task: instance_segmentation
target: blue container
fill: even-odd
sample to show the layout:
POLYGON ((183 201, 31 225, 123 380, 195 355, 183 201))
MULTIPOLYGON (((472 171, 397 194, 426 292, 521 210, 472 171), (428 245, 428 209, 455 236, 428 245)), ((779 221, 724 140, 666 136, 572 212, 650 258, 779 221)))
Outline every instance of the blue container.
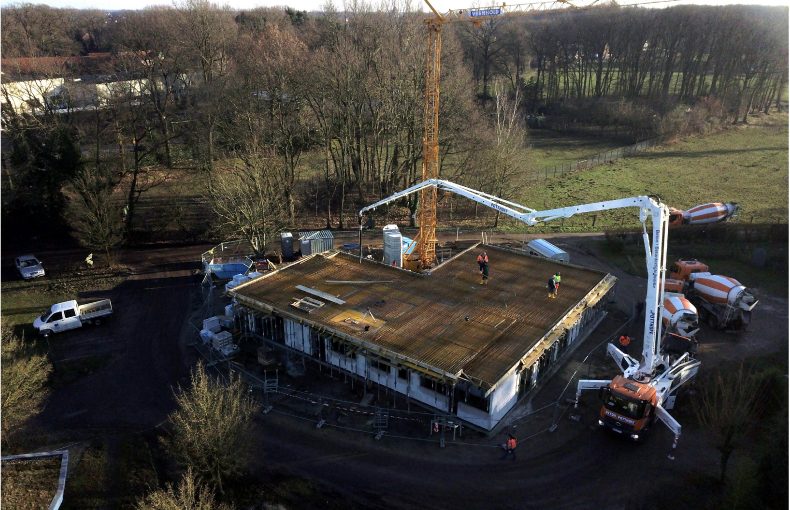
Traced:
POLYGON ((220 279, 231 279, 234 275, 246 273, 252 266, 253 262, 247 258, 246 260, 239 259, 235 260, 219 263, 210 263, 208 266, 208 270, 220 279))

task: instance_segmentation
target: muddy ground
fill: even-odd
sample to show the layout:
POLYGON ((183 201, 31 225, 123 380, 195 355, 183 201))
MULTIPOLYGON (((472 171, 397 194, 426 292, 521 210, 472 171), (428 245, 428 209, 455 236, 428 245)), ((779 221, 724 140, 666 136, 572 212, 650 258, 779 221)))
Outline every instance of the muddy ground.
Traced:
MULTIPOLYGON (((315 420, 283 403, 256 420, 259 442, 253 451, 255 462, 249 481, 266 487, 264 500, 282 477, 304 481, 312 488, 301 497, 298 489, 282 499, 292 508, 649 508, 647 493, 680 491, 697 476, 717 474, 718 454, 685 405, 694 395, 683 395, 674 414, 684 427, 680 445, 670 461, 671 434, 659 426, 645 444, 632 444, 597 429, 595 396, 584 397, 580 410, 574 410, 564 401, 574 393, 567 383, 577 370, 586 377, 610 378, 617 370, 602 354, 601 343, 621 330, 636 299, 643 297, 645 281, 612 265, 589 243, 593 236, 559 236, 553 241, 571 254, 573 263, 611 272, 620 278, 611 314, 532 400, 510 414, 508 426, 521 440, 516 460, 502 460, 498 445, 504 439, 468 432, 440 448, 438 436, 425 432, 402 437, 386 434, 378 441, 372 434, 330 426, 317 429, 315 420), (559 404, 532 415, 528 414, 554 402, 559 404), (587 364, 581 361, 592 352, 587 364)), ((121 285, 100 295, 87 292, 79 298, 111 296, 117 313, 109 324, 83 331, 66 332, 50 342, 50 356, 56 368, 76 358, 95 358, 102 362, 96 369, 56 388, 36 424, 54 446, 84 442, 108 433, 119 442, 127 434, 158 430, 173 407, 172 388, 185 381, 197 355, 189 345, 198 334, 190 322, 204 305, 198 261, 206 246, 196 246, 124 251, 119 260, 131 273, 121 285)), ((786 360, 788 335, 788 297, 762 294, 749 331, 738 336, 703 329, 699 354, 704 370, 730 360, 775 354, 786 360)), ((53 263, 79 258, 77 252, 51 252, 44 256, 53 263)), ((120 466, 109 464, 109 477, 124 477, 120 466)), ((628 331, 638 338, 641 326, 632 324, 628 331)))

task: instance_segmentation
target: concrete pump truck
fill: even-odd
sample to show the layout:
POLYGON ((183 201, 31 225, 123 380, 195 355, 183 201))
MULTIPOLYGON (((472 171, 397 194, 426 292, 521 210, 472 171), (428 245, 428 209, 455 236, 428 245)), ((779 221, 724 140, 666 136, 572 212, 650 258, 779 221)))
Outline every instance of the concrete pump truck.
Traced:
POLYGON ((647 291, 645 299, 645 317, 641 362, 623 352, 611 343, 607 345, 607 353, 614 359, 622 373, 611 380, 580 380, 577 387, 575 407, 584 390, 598 390, 603 403, 599 413, 599 424, 634 440, 641 440, 654 421, 659 420, 666 424, 674 435, 673 450, 677 445, 681 432, 681 426, 668 412, 674 405, 678 389, 695 376, 701 364, 688 353, 674 349, 665 351, 662 347, 662 310, 664 302, 663 283, 666 267, 669 208, 652 197, 640 196, 565 207, 541 211, 451 182, 437 179, 428 179, 361 209, 359 213, 361 247, 362 217, 366 212, 424 189, 431 187, 463 196, 531 226, 577 215, 632 207, 637 208, 642 226, 647 272, 647 291), (647 223, 649 218, 652 237, 648 234, 647 223))

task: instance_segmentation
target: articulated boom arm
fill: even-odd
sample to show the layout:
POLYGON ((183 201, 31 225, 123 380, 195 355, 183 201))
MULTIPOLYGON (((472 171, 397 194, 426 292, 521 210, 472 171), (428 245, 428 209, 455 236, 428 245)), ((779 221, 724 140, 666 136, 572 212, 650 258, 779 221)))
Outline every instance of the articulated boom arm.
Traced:
POLYGON ((660 310, 663 305, 663 286, 659 284, 663 280, 666 264, 666 252, 669 211, 668 207, 647 196, 640 196, 540 211, 482 192, 448 181, 437 179, 429 179, 383 199, 360 210, 360 230, 362 226, 362 217, 364 213, 386 204, 427 188, 434 188, 455 193, 498 211, 508 216, 532 226, 538 223, 571 217, 578 214, 592 213, 631 207, 639 208, 639 216, 642 223, 647 265, 647 292, 645 305, 646 315, 645 319, 642 363, 638 366, 627 362, 628 369, 623 368, 625 375, 629 377, 637 374, 652 375, 659 361, 661 330, 660 310), (651 219, 652 239, 648 235, 645 225, 648 215, 651 219))

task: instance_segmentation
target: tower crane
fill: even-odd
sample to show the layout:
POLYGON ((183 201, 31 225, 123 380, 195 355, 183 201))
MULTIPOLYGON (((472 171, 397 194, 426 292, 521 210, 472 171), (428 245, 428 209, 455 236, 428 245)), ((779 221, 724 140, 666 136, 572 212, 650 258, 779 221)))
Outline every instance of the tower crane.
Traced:
MULTIPOLYGON (((428 0, 424 0, 434 15, 424 20, 427 31, 427 38, 423 119, 424 126, 422 180, 439 179, 439 114, 442 26, 451 22, 468 22, 478 26, 484 21, 496 18, 516 16, 565 8, 587 8, 598 4, 600 0, 550 0, 511 4, 503 3, 497 6, 454 9, 445 14, 440 14, 428 0)), ((435 188, 421 190, 419 198, 420 204, 418 214, 419 232, 415 240, 416 246, 407 262, 410 268, 429 268, 436 260, 436 220, 437 196, 435 188)), ((619 5, 624 6, 667 3, 673 0, 641 0, 619 5)))
POLYGON ((681 425, 667 412, 674 406, 677 390, 686 382, 692 379, 699 370, 700 362, 685 352, 678 356, 662 350, 661 320, 664 297, 663 283, 666 267, 669 208, 653 197, 639 196, 539 211, 459 184, 437 179, 430 179, 417 184, 361 209, 359 213, 361 226, 363 215, 368 211, 416 192, 444 190, 463 196, 531 226, 576 215, 626 208, 637 208, 642 226, 647 275, 647 290, 645 301, 642 358, 638 361, 612 344, 607 344, 607 352, 615 361, 623 374, 611 380, 580 380, 577 385, 576 406, 583 390, 598 389, 603 402, 599 415, 599 424, 635 440, 642 439, 652 423, 660 419, 674 434, 674 449, 681 434, 681 425), (647 225, 648 218, 652 235, 648 234, 647 225))
MULTIPOLYGON (((486 20, 496 17, 557 9, 563 6, 575 6, 569 0, 556 0, 515 4, 509 6, 504 3, 497 7, 455 9, 444 15, 440 14, 429 1, 424 0, 434 15, 424 20, 427 31, 427 39, 423 120, 424 133, 423 138, 423 154, 422 177, 423 181, 439 178, 439 105, 440 91, 442 27, 445 23, 464 21, 477 25, 486 20)), ((420 190, 419 200, 420 204, 418 213, 419 231, 410 266, 429 268, 436 260, 436 214, 437 198, 436 187, 420 190)), ((594 4, 599 0, 593 0, 588 4, 594 4)))

